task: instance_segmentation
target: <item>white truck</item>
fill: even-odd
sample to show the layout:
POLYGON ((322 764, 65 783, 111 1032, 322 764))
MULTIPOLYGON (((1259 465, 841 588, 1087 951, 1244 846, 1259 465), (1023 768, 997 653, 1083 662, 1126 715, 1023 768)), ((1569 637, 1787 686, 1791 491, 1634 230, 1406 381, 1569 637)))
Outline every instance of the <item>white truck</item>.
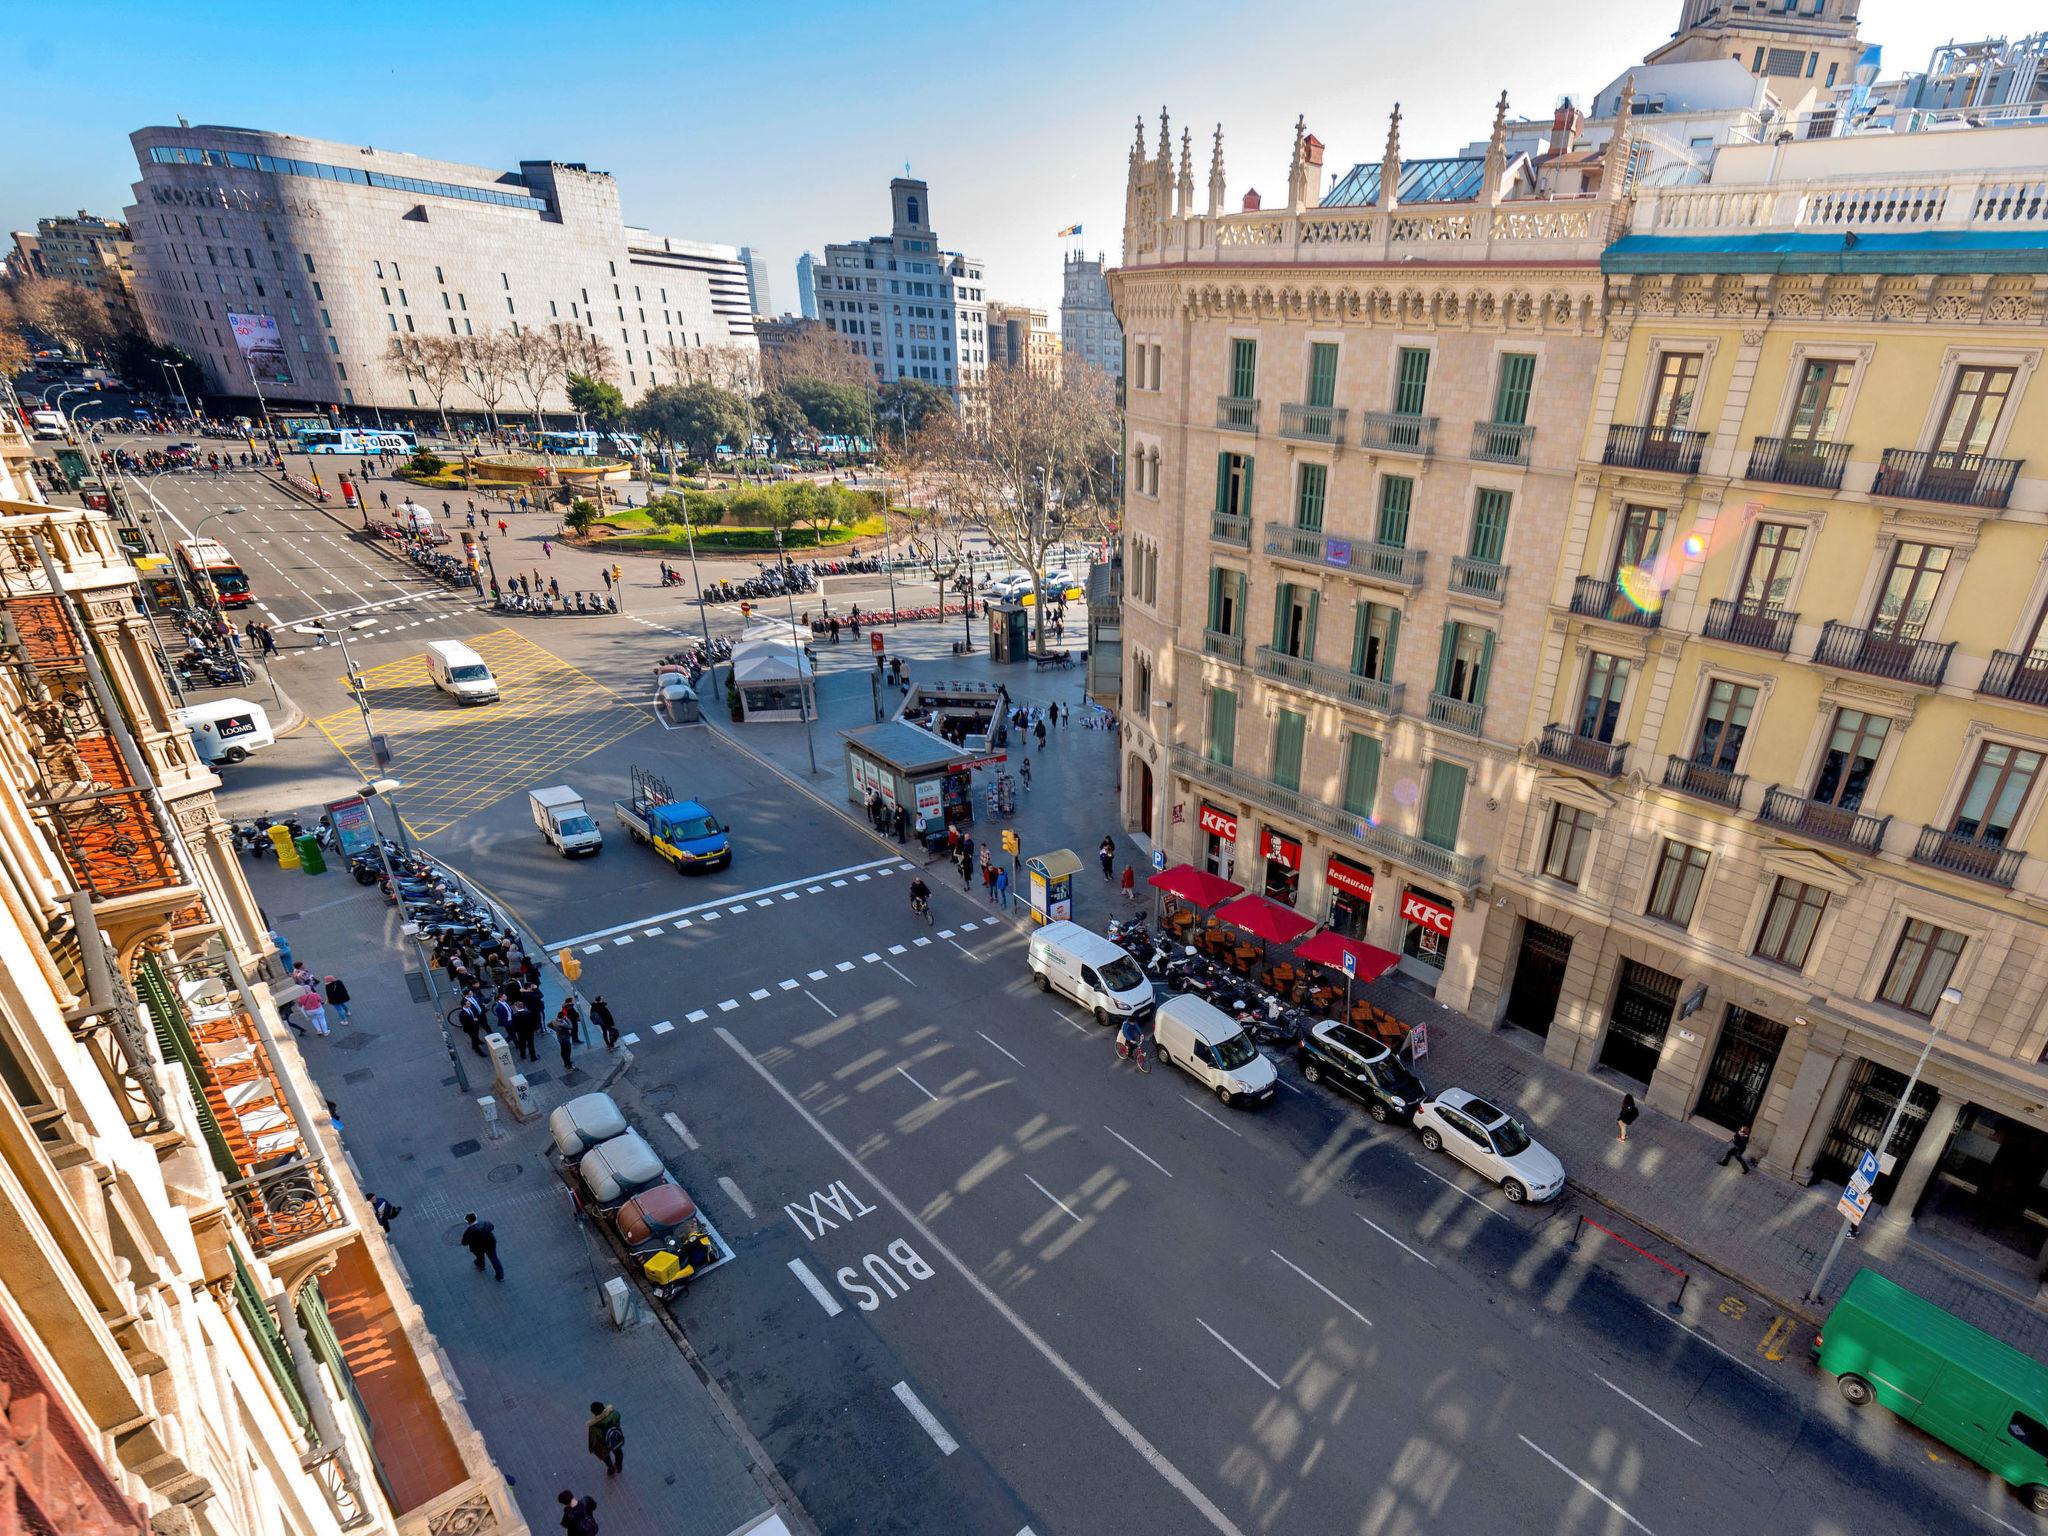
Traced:
POLYGON ((534 823, 545 839, 567 857, 598 852, 602 845, 602 834, 579 793, 565 785, 529 790, 530 808, 534 823))

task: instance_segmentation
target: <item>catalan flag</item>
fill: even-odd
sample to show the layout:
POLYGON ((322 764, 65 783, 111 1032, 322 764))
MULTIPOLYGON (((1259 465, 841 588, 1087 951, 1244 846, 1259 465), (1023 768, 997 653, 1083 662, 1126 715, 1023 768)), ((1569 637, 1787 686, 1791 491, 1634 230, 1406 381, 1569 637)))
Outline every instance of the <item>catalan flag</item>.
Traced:
POLYGON ((1058 232, 1058 237, 1078 236, 1082 234, 1083 225, 1077 224, 1064 228, 1058 232))

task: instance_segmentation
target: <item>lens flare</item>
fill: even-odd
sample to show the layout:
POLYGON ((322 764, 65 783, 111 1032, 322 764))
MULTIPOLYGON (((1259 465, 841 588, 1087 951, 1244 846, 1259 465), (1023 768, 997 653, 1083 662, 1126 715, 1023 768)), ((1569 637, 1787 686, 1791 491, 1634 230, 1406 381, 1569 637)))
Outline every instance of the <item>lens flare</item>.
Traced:
POLYGON ((1696 560, 1702 558, 1706 551, 1706 542, 1699 534, 1695 533, 1687 536, 1682 545, 1683 551, 1687 557, 1696 560))
POLYGON ((1643 567, 1631 565, 1623 568, 1618 574, 1617 583, 1627 600, 1644 614, 1655 614, 1660 610, 1664 599, 1656 573, 1643 567))
POLYGON ((1392 787, 1392 794, 1397 803, 1405 807, 1413 807, 1420 798, 1420 791, 1417 782, 1410 778, 1401 778, 1392 787))

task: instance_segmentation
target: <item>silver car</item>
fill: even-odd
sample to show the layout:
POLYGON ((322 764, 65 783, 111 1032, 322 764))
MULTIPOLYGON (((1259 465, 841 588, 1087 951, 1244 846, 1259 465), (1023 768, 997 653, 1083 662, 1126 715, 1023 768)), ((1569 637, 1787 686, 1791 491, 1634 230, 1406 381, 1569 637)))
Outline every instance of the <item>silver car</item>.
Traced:
POLYGON ((1498 1184, 1511 1203, 1550 1201, 1563 1191, 1565 1176, 1560 1161, 1530 1136, 1520 1122, 1498 1107, 1463 1090, 1454 1088, 1443 1090, 1420 1105, 1413 1120, 1425 1147, 1432 1151, 1445 1150, 1490 1181, 1498 1184))

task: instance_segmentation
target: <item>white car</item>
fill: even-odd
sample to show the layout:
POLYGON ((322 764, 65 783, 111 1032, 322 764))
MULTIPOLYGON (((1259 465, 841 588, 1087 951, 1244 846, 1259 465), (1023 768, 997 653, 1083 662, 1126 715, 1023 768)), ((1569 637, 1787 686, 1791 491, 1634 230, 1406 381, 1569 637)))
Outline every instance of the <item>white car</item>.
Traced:
POLYGON ((1495 1105, 1461 1089, 1447 1089, 1424 1101, 1415 1113, 1414 1122, 1425 1147, 1432 1151, 1445 1150, 1484 1177, 1498 1184, 1511 1203, 1550 1201, 1562 1192, 1565 1176, 1560 1160, 1529 1136, 1522 1124, 1495 1105))

